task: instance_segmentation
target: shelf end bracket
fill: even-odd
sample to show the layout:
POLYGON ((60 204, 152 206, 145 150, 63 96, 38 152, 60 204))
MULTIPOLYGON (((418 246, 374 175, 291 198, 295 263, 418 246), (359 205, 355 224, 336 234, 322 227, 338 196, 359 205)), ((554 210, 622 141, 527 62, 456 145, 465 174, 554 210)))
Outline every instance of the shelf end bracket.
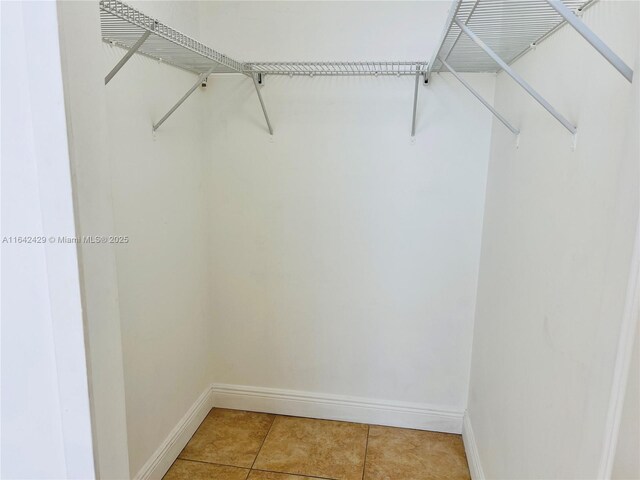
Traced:
POLYGON ((411 137, 415 137, 416 126, 417 106, 418 93, 420 80, 420 76, 422 73, 420 65, 416 65, 416 70, 415 83, 414 92, 413 107, 412 122, 411 137))
POLYGON ((614 52, 576 15, 560 0, 546 0, 549 5, 560 15, 594 48, 613 66, 630 82, 632 82, 633 76, 633 70, 614 52))
POLYGON ((154 133, 183 102, 203 83, 216 67, 212 67, 206 72, 199 75, 198 79, 190 89, 181 98, 158 122, 154 124, 152 130, 154 133))
POLYGON ((453 21, 466 35, 492 58, 504 71, 557 120, 572 134, 576 134, 577 128, 559 112, 547 101, 501 58, 465 24, 460 22, 458 18, 454 18, 453 21))
POLYGON ((488 102, 463 78, 442 58, 438 57, 444 67, 471 93, 504 125, 515 135, 519 138, 520 131, 509 123, 510 122, 504 117, 488 102))
POLYGON ((256 91, 258 97, 262 108, 263 112, 267 125, 270 135, 274 136, 273 135, 273 131, 267 112, 258 84, 257 74, 252 73, 251 75, 256 91))
POLYGON ((109 82, 124 65, 142 45, 147 39, 151 33, 148 29, 140 38, 126 53, 123 57, 105 77, 105 85, 109 83, 109 82))

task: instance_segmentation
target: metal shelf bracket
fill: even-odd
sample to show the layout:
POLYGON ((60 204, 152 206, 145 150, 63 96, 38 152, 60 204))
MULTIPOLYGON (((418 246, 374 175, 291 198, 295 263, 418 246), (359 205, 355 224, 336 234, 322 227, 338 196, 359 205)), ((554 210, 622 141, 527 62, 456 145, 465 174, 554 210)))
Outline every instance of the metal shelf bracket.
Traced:
POLYGON ((212 66, 208 71, 200 75, 199 75, 198 79, 188 91, 181 98, 158 122, 153 125, 152 131, 155 132, 169 117, 194 91, 204 82, 205 82, 210 73, 216 68, 212 66))
POLYGON ((443 59, 441 57, 440 60, 445 68, 483 104, 486 108, 490 110, 493 115, 515 135, 519 138, 520 131, 509 123, 494 107, 490 104, 465 80, 443 59))
POLYGON ((109 82, 115 75, 134 54, 142 45, 147 39, 151 33, 151 30, 146 30, 137 42, 128 50, 124 56, 105 77, 105 85, 109 83, 109 82))
POLYGON ((576 15, 571 12, 561 0, 546 0, 549 5, 559 14, 563 17, 565 21, 569 24, 613 66, 630 82, 632 82, 633 76, 633 70, 614 52, 576 15))
POLYGON ((562 115, 548 102, 537 92, 516 72, 505 62, 487 45, 466 25, 461 22, 458 18, 454 18, 454 23, 475 43, 483 50, 515 81, 531 96, 564 126, 570 133, 575 134, 578 129, 562 115))
POLYGON ((263 99, 260 91, 257 78, 258 74, 252 74, 251 77, 253 81, 263 112, 267 125, 270 135, 274 136, 273 135, 273 130, 269 119, 263 99))
POLYGON ((416 65, 415 84, 414 88, 413 111, 412 120, 411 137, 415 137, 416 126, 417 106, 418 93, 420 80, 420 76, 422 73, 420 67, 420 65, 416 65))

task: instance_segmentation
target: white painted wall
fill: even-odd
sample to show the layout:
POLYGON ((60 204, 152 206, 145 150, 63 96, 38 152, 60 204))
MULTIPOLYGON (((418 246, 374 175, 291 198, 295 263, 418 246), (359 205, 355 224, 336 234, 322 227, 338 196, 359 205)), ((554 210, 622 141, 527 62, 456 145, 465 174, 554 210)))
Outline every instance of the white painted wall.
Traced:
MULTIPOLYGON (((79 249, 57 246, 3 246, 2 363, 2 476, 16 478, 92 478, 94 467, 102 479, 135 476, 210 382, 290 389, 420 404, 460 412, 466 407, 473 315, 477 316, 469 408, 485 473, 491 478, 593 478, 598 469, 638 202, 638 88, 628 84, 572 31, 564 29, 515 66, 580 127, 578 149, 571 153, 569 135, 504 76, 468 75, 471 82, 495 105, 524 130, 519 151, 500 124, 493 129, 489 114, 448 75, 436 76, 430 88, 421 87, 417 139, 409 142, 412 78, 267 78, 263 92, 277 135, 269 138, 251 82, 235 75, 215 78, 206 91, 199 91, 152 137, 149 127, 193 83, 193 75, 135 56, 105 90, 101 80, 123 52, 101 44, 95 3, 59 2, 60 53, 53 4, 2 4, 3 179, 3 235, 34 233, 120 234, 131 238, 127 246, 83 246, 79 249), (90 434, 80 300, 87 328, 95 453, 90 434), (487 164, 491 160, 477 309, 475 305, 487 164), (67 157, 71 157, 77 228, 72 216, 67 157), (68 139, 64 134, 60 77, 64 79, 68 139), (14 375, 11 364, 29 364, 30 375, 14 375), (17 216, 4 207, 8 202, 24 206, 17 216), (38 462, 29 461, 34 450, 44 453, 38 462), (48 89, 37 88, 45 71, 48 89)), ((428 58, 435 47, 449 2, 342 3, 141 2, 138 7, 230 54, 259 60, 276 51, 281 59, 428 58)), ((628 62, 638 58, 638 3, 601 2, 586 12, 585 19, 628 62)), ((635 440, 622 429, 613 477, 626 478, 635 440)), ((623 419, 638 416, 626 399, 623 419)), ((626 393, 632 400, 637 388, 632 381, 626 393)))
MULTIPOLYGON (((131 237, 130 243, 115 248, 125 390, 130 475, 136 475, 210 381, 259 386, 281 387, 413 402, 460 412, 465 406, 484 189, 491 117, 448 76, 436 79, 430 91, 421 88, 419 138, 414 146, 409 140, 413 79, 270 79, 264 91, 278 134, 276 143, 269 143, 251 82, 235 75, 213 78, 206 91, 198 90, 152 137, 150 127, 194 81, 192 75, 135 55, 105 89, 114 233, 131 237), (357 346, 352 337, 376 329, 373 341, 357 346), (466 144, 457 141, 460 128, 473 133, 466 144), (426 386, 415 380, 415 371, 432 380, 426 386), (362 245, 366 236, 382 235, 373 245, 362 245), (382 370, 382 378, 371 377, 372 365, 382 370), (447 119, 443 125, 427 122, 436 116, 447 119), (415 222, 415 208, 426 221, 415 222), (292 372, 287 364, 293 360, 298 364, 292 372)), ((346 57, 427 58, 436 42, 449 3, 342 4, 348 16, 361 16, 360 30, 347 33, 333 20, 337 6, 307 3, 301 5, 168 2, 142 2, 134 6, 227 53, 246 58, 277 52, 285 59, 302 53, 282 50, 282 45, 301 47, 291 39, 269 36, 270 44, 238 36, 239 28, 262 27, 262 21, 287 23, 304 17, 309 38, 303 42, 305 57, 326 58, 337 52, 346 57), (320 39, 329 29, 343 38, 322 52, 320 39), (394 43, 387 40, 402 22, 406 32, 394 43), (434 25, 425 36, 424 17, 434 25)), ((101 46, 105 74, 123 53, 116 47, 101 46)), ((472 80, 491 99, 494 77, 479 75, 472 80)))
MULTIPOLYGON (((130 467, 131 476, 136 475, 191 406, 212 382, 211 336, 213 332, 209 305, 206 194, 207 189, 204 151, 206 126, 202 124, 206 91, 196 91, 161 127, 154 138, 151 127, 188 89, 198 79, 195 75, 135 54, 106 87, 107 121, 110 141, 108 151, 111 167, 114 232, 130 237, 130 243, 116 247, 117 280, 120 309, 130 467)), ((198 6, 192 2, 137 2, 133 6, 198 39, 198 6)), ((101 70, 103 76, 115 65, 124 53, 122 49, 103 44, 101 70)))
MULTIPOLYGON (((125 52, 101 42, 97 3, 89 2, 61 2, 59 6, 62 25, 66 96, 74 167, 79 230, 85 234, 111 234, 129 236, 128 244, 81 248, 92 371, 92 385, 98 468, 101 478, 126 478, 135 476, 211 382, 210 335, 206 238, 208 228, 205 213, 205 177, 203 170, 202 104, 197 101, 198 92, 171 117, 154 138, 150 128, 194 82, 197 76, 135 55, 105 88, 104 77, 125 52)), ((135 6, 198 38, 198 6, 190 2, 133 2, 135 6)))
MULTIPOLYGON (((473 98, 448 74, 435 76, 430 87, 421 86, 416 143, 409 141, 413 78, 268 78, 262 90, 276 133, 269 138, 251 81, 237 76, 219 76, 185 103, 153 137, 150 127, 194 81, 193 75, 135 56, 104 90, 101 79, 123 52, 100 43, 96 12, 78 2, 63 2, 63 19, 90 25, 65 44, 71 121, 75 129, 79 229, 92 233, 97 227, 130 237, 130 243, 96 253, 87 249, 84 269, 92 360, 101 373, 93 378, 93 390, 117 401, 98 423, 115 418, 115 433, 97 427, 98 449, 120 438, 124 449, 98 462, 135 476, 210 382, 356 396, 376 401, 405 402, 460 412, 466 408, 474 311, 477 318, 470 411, 485 471, 491 477, 591 477, 598 467, 618 328, 610 329, 611 319, 619 319, 637 206, 637 138, 628 126, 637 94, 572 31, 562 30, 516 66, 581 128, 577 151, 571 154, 568 134, 503 76, 471 75, 467 77, 490 102, 495 89, 497 107, 523 129, 520 150, 514 150, 514 138, 473 98), (485 185, 490 154, 492 161, 484 230, 485 185), (121 392, 126 400, 126 432, 123 428, 121 392), (555 455, 559 446, 573 448, 571 455, 555 455), (88 58, 105 59, 83 70, 88 58), (481 284, 477 284, 483 235, 481 284), (117 365, 104 363, 110 353, 117 365)), ((136 6, 230 55, 245 59, 262 59, 275 52, 280 59, 429 59, 441 31, 449 2, 354 3, 290 2, 143 2, 136 6)), ((625 57, 635 58, 633 19, 638 5, 600 2, 584 17, 625 57)))
POLYGON ((1 7, 2 163, 2 266, 1 270, 2 290, 1 360, 2 368, 0 476, 7 479, 95 478, 79 275, 75 244, 52 243, 48 237, 76 236, 72 198, 56 7, 55 3, 3 2, 1 7), (37 237, 36 243, 12 243, 18 237, 37 237))
MULTIPOLYGON (((599 472, 612 379, 638 212, 638 80, 632 86, 573 30, 565 27, 513 65, 516 70, 579 127, 577 150, 571 151, 571 135, 504 74, 497 76, 495 107, 523 130, 519 149, 514 149, 511 135, 501 127, 493 130, 486 203, 468 408, 486 478, 596 478, 599 472)), ((640 5, 636 2, 599 2, 584 14, 583 20, 638 73, 638 18, 640 5)))
MULTIPOLYGON (((631 480, 640 478, 640 457, 638 453, 640 449, 640 342, 638 341, 640 328, 640 323, 636 326, 635 343, 631 357, 621 419, 611 477, 614 480, 631 480)), ((636 310, 636 322, 640 322, 640 316, 636 310)))
MULTIPOLYGON (((212 315, 216 333, 211 353, 216 382, 362 397, 372 400, 405 401, 462 412, 466 405, 471 340, 491 122, 490 114, 449 75, 436 76, 431 87, 420 86, 418 131, 415 144, 409 142, 414 78, 304 78, 268 77, 262 91, 275 132, 273 139, 268 135, 252 81, 234 76, 216 77, 210 83, 206 109, 210 113, 206 123, 211 171, 211 227, 212 315)), ((449 2, 343 2, 214 2, 201 4, 201 31, 204 41, 243 59, 426 59, 433 53, 447 13, 449 2)), ((492 99, 494 76, 473 75, 468 78, 487 98, 492 99)))
POLYGON ((339 1, 330 3, 318 0, 301 2, 279 1, 228 1, 200 2, 200 29, 203 42, 232 57, 244 61, 307 61, 400 60, 429 60, 440 38, 451 2, 447 0, 378 2, 374 1, 339 1))
MULTIPOLYGON (((109 136, 106 120, 106 108, 103 71, 96 59, 101 47, 99 19, 96 5, 91 2, 57 2, 60 27, 60 40, 64 90, 77 231, 80 236, 110 235, 114 232, 111 190, 111 174, 107 152, 109 136)), ((96 469, 99 478, 110 479, 126 478, 129 473, 121 334, 114 245, 108 244, 81 244, 78 250, 88 354, 92 408, 92 426, 95 449, 96 469)))

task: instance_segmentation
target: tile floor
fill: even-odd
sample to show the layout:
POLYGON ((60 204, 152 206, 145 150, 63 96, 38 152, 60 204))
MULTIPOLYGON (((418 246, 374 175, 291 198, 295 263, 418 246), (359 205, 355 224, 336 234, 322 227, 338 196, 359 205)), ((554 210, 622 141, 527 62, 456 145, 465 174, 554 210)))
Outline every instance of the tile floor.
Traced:
POLYGON ((165 476, 163 480, 292 480, 315 479, 354 480, 461 480, 470 478, 461 436, 457 435, 388 427, 213 408, 165 476))

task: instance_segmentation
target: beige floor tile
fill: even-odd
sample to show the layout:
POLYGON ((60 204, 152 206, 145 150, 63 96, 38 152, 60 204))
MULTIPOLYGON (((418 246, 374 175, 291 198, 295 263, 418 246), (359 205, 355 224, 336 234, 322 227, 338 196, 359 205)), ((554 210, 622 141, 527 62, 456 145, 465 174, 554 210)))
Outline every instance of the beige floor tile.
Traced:
POLYGON ((163 478, 163 480, 246 480, 249 470, 241 468, 181 460, 177 459, 163 478))
POLYGON ((344 480, 361 479, 363 468, 368 427, 360 424, 303 418, 278 416, 274 422, 255 463, 254 468, 263 470, 344 480))
POLYGON ((317 478, 308 477, 289 474, 252 470, 247 480, 311 480, 316 480, 317 478))
POLYGON ((457 435, 379 426, 370 426, 364 480, 469 480, 470 476, 461 436, 457 435))
POLYGON ((182 459, 187 459, 241 467, 251 467, 275 416, 268 414, 213 408, 205 419, 179 456, 182 459))

